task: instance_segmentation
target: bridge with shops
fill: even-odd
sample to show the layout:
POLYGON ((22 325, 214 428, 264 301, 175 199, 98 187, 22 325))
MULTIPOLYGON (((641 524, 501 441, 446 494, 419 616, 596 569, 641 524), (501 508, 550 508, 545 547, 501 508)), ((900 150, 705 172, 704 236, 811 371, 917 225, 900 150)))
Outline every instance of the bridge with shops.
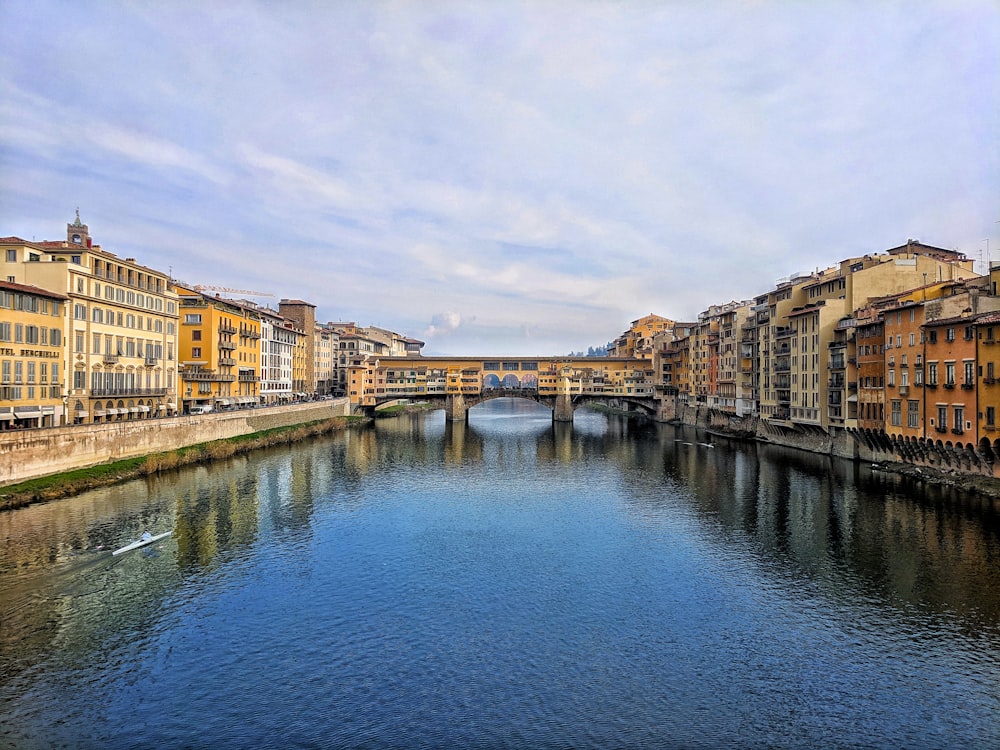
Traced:
POLYGON ((441 401, 449 420, 466 420, 470 408, 487 400, 504 397, 527 398, 552 408, 554 421, 570 422, 577 406, 593 402, 655 415, 659 406, 653 387, 654 374, 651 360, 600 357, 422 357, 357 359, 349 368, 348 395, 355 412, 370 412, 381 405, 405 399, 416 401, 441 401))

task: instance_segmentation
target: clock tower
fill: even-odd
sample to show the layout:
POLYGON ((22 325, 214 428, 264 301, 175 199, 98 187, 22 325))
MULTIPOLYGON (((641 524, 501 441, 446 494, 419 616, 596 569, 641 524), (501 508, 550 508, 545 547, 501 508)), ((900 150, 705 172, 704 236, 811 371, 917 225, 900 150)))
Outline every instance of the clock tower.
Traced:
POLYGON ((82 223, 80 218, 79 209, 77 207, 75 222, 67 225, 67 241, 72 245, 77 245, 86 248, 91 247, 92 242, 89 234, 89 230, 88 226, 82 223))

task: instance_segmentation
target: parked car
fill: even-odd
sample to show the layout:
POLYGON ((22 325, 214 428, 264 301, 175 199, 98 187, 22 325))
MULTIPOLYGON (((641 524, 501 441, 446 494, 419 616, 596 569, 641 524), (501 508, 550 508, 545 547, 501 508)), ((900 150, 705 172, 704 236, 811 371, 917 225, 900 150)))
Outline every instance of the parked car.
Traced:
POLYGON ((207 405, 195 405, 190 407, 189 414, 195 415, 198 414, 205 414, 210 413, 214 411, 214 406, 205 404, 207 405))

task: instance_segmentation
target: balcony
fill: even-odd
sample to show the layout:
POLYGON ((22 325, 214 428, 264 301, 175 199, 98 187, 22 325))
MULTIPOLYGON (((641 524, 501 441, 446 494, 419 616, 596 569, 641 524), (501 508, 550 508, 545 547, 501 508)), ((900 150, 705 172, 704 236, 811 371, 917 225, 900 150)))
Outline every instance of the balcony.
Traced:
POLYGON ((102 359, 105 364, 114 364, 118 363, 120 359, 120 355, 107 353, 103 355, 102 359))
POLYGON ((220 366, 236 366, 236 359, 231 357, 220 357, 219 362, 220 366))
POLYGON ((201 381, 224 382, 235 382, 236 377, 228 374, 219 374, 212 371, 198 370, 186 370, 181 372, 181 379, 185 381, 201 381))
POLYGON ((116 387, 114 388, 96 388, 90 389, 89 394, 91 398, 125 397, 162 397, 167 395, 168 388, 116 387))
POLYGON ((909 385, 900 385, 898 389, 899 396, 907 396, 909 393, 909 385))
POLYGON ((235 334, 237 331, 236 327, 231 324, 224 321, 220 323, 218 330, 221 334, 235 334))
POLYGON ((159 360, 156 356, 146 356, 144 359, 145 366, 149 367, 153 367, 157 365, 159 360))
POLYGON ((231 351, 236 350, 237 346, 234 342, 223 340, 218 340, 218 348, 221 350, 226 350, 231 351))
POLYGON ((960 387, 964 390, 973 390, 974 388, 974 383, 970 382, 963 382, 960 387))

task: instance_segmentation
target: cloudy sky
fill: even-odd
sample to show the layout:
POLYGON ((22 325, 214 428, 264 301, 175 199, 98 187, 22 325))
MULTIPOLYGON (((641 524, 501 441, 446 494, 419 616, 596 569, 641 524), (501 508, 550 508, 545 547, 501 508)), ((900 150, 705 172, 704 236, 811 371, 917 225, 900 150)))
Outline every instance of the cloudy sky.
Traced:
POLYGON ((710 305, 766 292, 778 278, 917 239, 986 261, 988 243, 1000 259, 1000 5, 994 0, 870 0, 702 1, 320 2, 0 0, 0 235, 62 240, 76 209, 102 247, 193 283, 262 291, 315 303, 319 320, 354 320, 422 338, 426 354, 561 354, 605 343, 647 312, 688 321, 710 305))

